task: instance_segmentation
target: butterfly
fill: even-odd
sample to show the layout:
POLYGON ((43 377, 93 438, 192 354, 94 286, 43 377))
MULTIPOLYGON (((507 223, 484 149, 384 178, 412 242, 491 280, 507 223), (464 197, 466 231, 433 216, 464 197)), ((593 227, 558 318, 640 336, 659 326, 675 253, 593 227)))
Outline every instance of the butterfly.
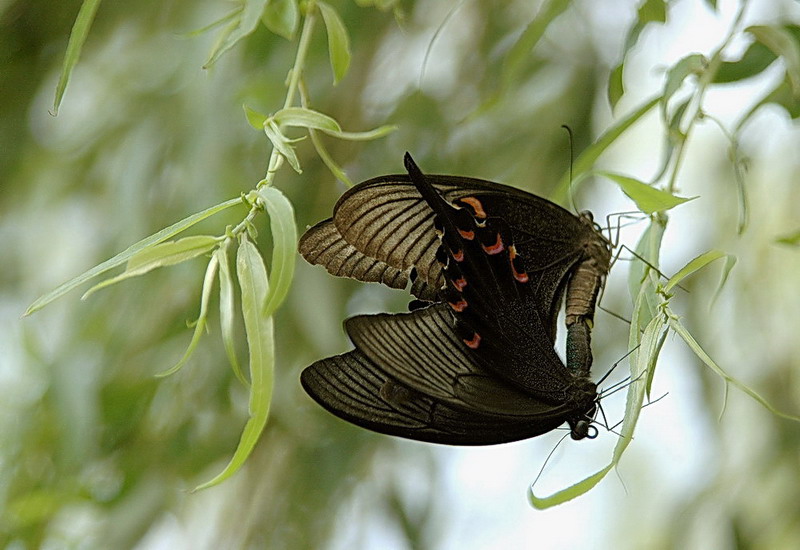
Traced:
POLYGON ((597 387, 588 378, 591 361, 590 332, 596 299, 610 264, 610 242, 601 235, 588 214, 574 215, 547 200, 510 187, 478 179, 450 176, 424 175, 406 153, 407 174, 375 178, 357 185, 339 198, 332 217, 310 228, 302 237, 298 248, 307 262, 323 265, 330 273, 404 289, 411 282, 411 293, 419 300, 412 312, 397 314, 362 315, 346 320, 345 328, 355 347, 354 351, 317 361, 301 373, 301 385, 319 404, 341 418, 374 431, 424 441, 461 445, 478 445, 508 442, 540 435, 568 422, 574 440, 597 435, 591 423, 598 401, 597 387), (567 369, 554 351, 557 315, 565 292, 568 330, 567 369))

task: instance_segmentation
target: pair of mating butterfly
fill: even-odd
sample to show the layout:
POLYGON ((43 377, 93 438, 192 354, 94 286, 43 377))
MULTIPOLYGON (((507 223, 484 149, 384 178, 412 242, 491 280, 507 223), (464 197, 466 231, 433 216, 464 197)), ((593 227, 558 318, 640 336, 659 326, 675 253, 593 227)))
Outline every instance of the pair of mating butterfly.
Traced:
POLYGON ((592 360, 590 334, 596 299, 610 266, 611 246, 587 213, 577 216, 540 197, 507 186, 471 178, 423 174, 407 152, 404 160, 408 175, 385 176, 365 181, 346 192, 336 204, 333 216, 310 228, 300 240, 299 251, 309 263, 323 265, 332 274, 404 289, 410 280, 414 297, 409 313, 364 315, 346 319, 345 328, 356 349, 315 362, 301 373, 302 386, 320 405, 345 420, 374 431, 417 440, 454 445, 481 445, 516 441, 549 432, 567 421, 574 440, 598 435, 592 423, 599 400, 597 387, 589 378, 592 360), (557 316, 566 295, 567 365, 563 363, 554 350, 557 316))

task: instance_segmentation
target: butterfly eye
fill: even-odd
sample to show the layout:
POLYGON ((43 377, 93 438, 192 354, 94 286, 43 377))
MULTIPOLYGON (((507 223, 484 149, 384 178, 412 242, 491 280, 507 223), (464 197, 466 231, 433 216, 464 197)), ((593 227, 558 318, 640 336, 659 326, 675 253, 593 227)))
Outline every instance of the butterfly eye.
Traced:
POLYGON ((597 431, 595 427, 595 434, 592 438, 589 435, 591 424, 586 420, 580 420, 575 422, 571 429, 571 438, 574 440, 578 440, 582 439, 587 438, 593 439, 596 435, 597 431))

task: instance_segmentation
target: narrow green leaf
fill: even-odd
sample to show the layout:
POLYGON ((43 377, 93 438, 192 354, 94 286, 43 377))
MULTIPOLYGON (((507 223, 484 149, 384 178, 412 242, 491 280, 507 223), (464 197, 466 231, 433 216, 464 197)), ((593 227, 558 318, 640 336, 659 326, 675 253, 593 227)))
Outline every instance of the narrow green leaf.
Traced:
POLYGON ((164 241, 180 233, 199 222, 211 216, 235 205, 243 203, 239 197, 224 202, 192 215, 150 236, 135 243, 122 252, 76 277, 62 284, 52 291, 36 299, 27 309, 24 316, 32 314, 82 284, 122 264, 139 252, 147 248, 164 241))
POLYGON ((753 77, 761 73, 773 63, 777 58, 776 54, 760 42, 757 41, 752 43, 742 56, 738 61, 722 62, 719 66, 714 76, 713 83, 728 83, 735 82, 753 77))
POLYGON ((276 124, 283 126, 301 127, 318 129, 323 131, 340 132, 341 128, 337 121, 329 116, 314 110, 300 107, 288 107, 280 110, 276 113, 272 117, 276 124))
POLYGON ((220 57, 234 46, 241 40, 253 32, 256 28, 260 20, 266 6, 267 0, 243 0, 243 8, 239 16, 232 21, 232 31, 224 33, 224 39, 216 44, 203 68, 208 68, 216 62, 220 57))
POLYGON ((664 327, 663 317, 659 316, 652 319, 645 330, 641 346, 638 351, 638 361, 631 361, 631 384, 628 389, 625 414, 621 435, 614 449, 611 461, 606 467, 573 485, 546 497, 537 497, 533 492, 532 486, 528 492, 529 501, 536 509, 546 509, 568 501, 584 494, 596 486, 618 463, 631 440, 643 403, 646 385, 643 377, 646 372, 654 366, 657 355, 655 351, 660 339, 660 334, 664 327))
POLYGON ((258 193, 262 200, 270 219, 270 226, 273 242, 273 251, 270 278, 271 287, 263 305, 263 316, 271 316, 282 303, 289 291, 293 277, 296 258, 297 240, 297 233, 293 207, 290 202, 281 191, 273 187, 262 186, 258 189, 258 193))
POLYGON ((336 10, 326 3, 318 0, 317 4, 325 22, 328 39, 328 45, 330 58, 330 62, 334 75, 334 85, 338 83, 345 75, 349 67, 351 55, 348 33, 344 24, 336 10))
POLYGON ((625 61, 630 50, 636 45, 642 32, 650 22, 663 23, 666 21, 666 2, 663 0, 646 0, 639 7, 635 24, 629 30, 624 43, 622 57, 620 62, 611 72, 607 92, 610 104, 613 110, 618 100, 622 97, 624 90, 623 74, 625 61))
POLYGON ((646 0, 639 9, 637 14, 639 23, 659 22, 663 23, 666 22, 667 6, 665 0, 646 0))
POLYGON ((668 293, 679 283, 688 276, 716 260, 727 256, 724 252, 717 250, 710 250, 696 257, 688 263, 674 275, 670 278, 664 288, 664 291, 668 293))
POLYGON ((157 268, 178 264, 203 254, 214 248, 218 242, 217 237, 201 235, 188 237, 175 241, 155 245, 142 250, 130 258, 125 271, 119 275, 105 280, 92 287, 80 298, 84 300, 96 291, 130 278, 142 275, 157 268))
MULTIPOLYGON (((665 132, 665 143, 660 163, 660 167, 655 175, 653 176, 652 181, 658 181, 662 179, 671 165, 673 157, 676 147, 685 141, 687 136, 680 126, 684 115, 691 101, 693 96, 689 95, 675 106, 667 124, 667 132, 665 132)), ((662 110, 662 117, 666 114, 662 110)))
POLYGON ((274 372, 274 334, 272 317, 262 314, 262 306, 268 293, 269 285, 266 269, 262 259, 255 245, 243 236, 237 254, 237 273, 241 289, 243 318, 250 355, 250 376, 251 382, 249 408, 250 417, 245 426, 239 444, 230 461, 222 472, 209 481, 198 486, 194 490, 204 489, 218 484, 231 476, 241 467, 252 451, 266 425, 272 396, 274 372))
MULTIPOLYGON (((633 350, 629 357, 631 368, 638 363, 641 350, 641 345, 645 327, 649 326, 658 309, 658 303, 651 305, 657 288, 658 282, 652 272, 638 287, 637 293, 634 296, 634 306, 631 317, 631 323, 629 333, 629 338, 628 349, 633 350)), ((653 225, 648 230, 653 229, 653 225)))
POLYGON ((334 160, 323 144, 318 132, 314 130, 309 130, 309 134, 312 142, 318 155, 329 170, 336 178, 348 187, 352 187, 353 183, 349 178, 344 171, 334 160))
POLYGON ((352 141, 367 141, 380 138, 394 131, 398 128, 396 125, 384 125, 369 131, 359 132, 333 131, 324 129, 320 129, 327 134, 337 138, 352 141))
POLYGON ((791 32, 785 28, 778 26, 752 26, 744 30, 754 36, 758 41, 766 46, 774 53, 783 59, 785 64, 788 78, 795 98, 800 97, 800 45, 791 32))
POLYGON ((742 156, 737 139, 733 138, 730 150, 730 156, 734 171, 734 177, 737 191, 738 207, 737 234, 742 235, 746 229, 749 223, 749 203, 746 184, 746 175, 748 164, 747 158, 742 156))
POLYGON ((79 59, 81 51, 87 37, 101 0, 84 0, 72 28, 66 51, 61 73, 56 88, 53 110, 53 114, 57 115, 64 94, 72 72, 79 59))
POLYGON ((784 244, 792 246, 800 246, 800 228, 794 232, 778 238, 776 241, 777 243, 784 244))
POLYGON ((269 0, 265 9, 262 15, 262 20, 266 27, 272 32, 289 40, 293 39, 298 27, 300 15, 297 0, 269 0))
POLYGON ((517 77, 531 56, 533 50, 553 20, 567 9, 571 5, 571 0, 548 0, 541 6, 534 20, 530 22, 506 55, 503 62, 500 93, 509 87, 517 77))
POLYGON ((647 214, 651 214, 667 210, 698 197, 685 198, 673 195, 665 191, 655 188, 636 179, 618 174, 604 171, 598 171, 597 174, 609 179, 618 184, 625 194, 633 200, 641 211, 647 214))
POLYGON ((636 23, 630 30, 626 37, 624 49, 625 55, 637 44, 642 32, 649 23, 666 23, 666 5, 664 0, 645 0, 641 5, 637 13, 636 23))
POLYGON ((773 90, 768 93, 747 112, 737 124, 736 132, 743 127, 743 126, 761 106, 771 103, 776 104, 784 108, 793 120, 800 118, 800 101, 794 94, 791 82, 787 74, 782 82, 778 83, 773 90))
POLYGON ((289 139, 283 134, 278 126, 272 118, 265 123, 264 128, 265 133, 273 145, 279 152, 289 163, 298 174, 302 173, 297 155, 289 139))
POLYGON ((624 82, 623 78, 624 74, 624 61, 612 70, 609 76, 607 95, 612 111, 618 102, 624 94, 624 82))
POLYGON ((218 26, 228 23, 238 17, 242 10, 242 6, 237 6, 236 8, 209 24, 197 29, 183 33, 179 36, 190 38, 196 37, 218 26))
MULTIPOLYGON (((576 179, 584 173, 589 171, 600 156, 617 138, 649 111, 659 102, 660 97, 656 97, 647 101, 626 117, 620 120, 581 153, 576 160, 573 168, 573 172, 576 179)), ((570 185, 570 175, 568 170, 560 180, 552 194, 552 201, 563 204, 567 198, 570 185)))
POLYGON ((213 248, 220 241, 218 237, 207 235, 196 235, 187 237, 174 241, 158 244, 143 250, 130 258, 126 270, 137 270, 146 266, 151 269, 164 266, 174 265, 203 254, 213 248))
POLYGON ((729 253, 726 257, 726 261, 722 271, 720 280, 711 301, 709 303, 709 310, 711 310, 720 294, 728 279, 731 271, 737 262, 737 257, 729 253))
MULTIPOLYGON (((640 346, 632 355, 633 357, 630 362, 632 382, 627 394, 626 407, 621 434, 613 452, 613 458, 612 465, 618 463, 627 447, 632 440, 635 429, 643 404, 645 395, 649 393, 649 387, 664 340, 664 332, 666 325, 666 319, 664 315, 657 315, 650 320, 642 334, 640 346)), ((648 292, 648 288, 643 288, 644 293, 648 292)))
MULTIPOLYGON (((666 227, 663 218, 651 219, 650 224, 636 245, 635 254, 639 257, 631 264, 628 277, 628 284, 631 300, 637 304, 640 298, 644 299, 641 311, 634 309, 634 315, 639 322, 631 324, 631 335, 638 334, 650 321, 657 313, 661 299, 655 291, 659 281, 659 276, 652 268, 658 269, 660 261, 660 249, 666 227), (646 292, 642 293, 643 287, 646 287, 646 292)), ((630 349, 634 349, 638 343, 631 341, 630 349)))
POLYGON ((692 54, 683 58, 670 68, 667 73, 667 77, 664 88, 664 92, 662 102, 666 110, 666 105, 674 94, 679 89, 686 78, 691 75, 698 75, 704 70, 708 63, 704 55, 698 54, 692 54))
POLYGON ((234 323, 235 308, 233 287, 226 242, 216 250, 214 254, 217 258, 220 270, 220 297, 219 301, 220 311, 220 323, 222 339, 228 360, 235 375, 245 386, 249 386, 249 382, 244 375, 236 354, 235 344, 234 323))
POLYGON ((528 498, 531 505, 535 508, 541 510, 553 507, 566 502, 584 494, 596 486, 607 474, 614 467, 613 463, 598 472, 571 486, 557 492, 546 497, 538 497, 534 494, 532 486, 528 490, 528 498))
POLYGON ((749 396, 773 414, 782 418, 800 422, 800 417, 784 413, 775 408, 761 396, 745 384, 734 377, 728 374, 707 354, 674 314, 668 310, 670 327, 686 342, 689 347, 701 361, 719 376, 728 384, 730 384, 749 396))
POLYGON ((167 370, 155 375, 158 377, 165 377, 173 374, 179 370, 190 358, 197 347, 204 332, 206 326, 208 311, 208 304, 219 264, 218 256, 214 254, 208 264, 204 279, 201 296, 201 303, 200 312, 195 324, 192 338, 183 356, 174 366, 167 370))
MULTIPOLYGON (((679 103, 675 108, 673 114, 669 117, 668 126, 668 132, 669 146, 674 150, 674 146, 682 142, 686 139, 685 133, 681 130, 680 126, 683 116, 691 101, 692 97, 690 96, 679 103)), ((669 154, 665 155, 668 163, 670 156, 669 154)), ((658 178, 654 178, 656 181, 658 178)))
POLYGON ((259 131, 263 131, 265 122, 268 118, 267 115, 258 112, 244 104, 243 107, 248 123, 255 129, 259 131))

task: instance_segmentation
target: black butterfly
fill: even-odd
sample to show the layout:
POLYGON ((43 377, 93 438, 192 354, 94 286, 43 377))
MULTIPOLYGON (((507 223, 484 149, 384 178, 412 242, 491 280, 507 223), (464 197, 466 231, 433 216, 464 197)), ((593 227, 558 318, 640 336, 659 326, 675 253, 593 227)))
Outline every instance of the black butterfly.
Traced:
POLYGON ((610 261, 610 243, 598 233, 589 215, 577 217, 546 200, 506 186, 469 178, 424 175, 406 154, 407 175, 376 178, 355 186, 337 202, 333 217, 309 229, 300 241, 300 252, 310 262, 324 265, 331 273, 403 288, 412 279, 411 293, 430 304, 409 313, 360 316, 347 320, 345 327, 356 349, 348 353, 318 361, 303 371, 301 381, 307 392, 325 408, 344 419, 373 430, 424 441, 463 445, 500 443, 540 435, 568 421, 575 439, 591 436, 590 423, 598 401, 596 387, 588 378, 591 361, 589 334, 596 298, 610 261), (553 350, 559 305, 567 284, 568 370, 553 350))

